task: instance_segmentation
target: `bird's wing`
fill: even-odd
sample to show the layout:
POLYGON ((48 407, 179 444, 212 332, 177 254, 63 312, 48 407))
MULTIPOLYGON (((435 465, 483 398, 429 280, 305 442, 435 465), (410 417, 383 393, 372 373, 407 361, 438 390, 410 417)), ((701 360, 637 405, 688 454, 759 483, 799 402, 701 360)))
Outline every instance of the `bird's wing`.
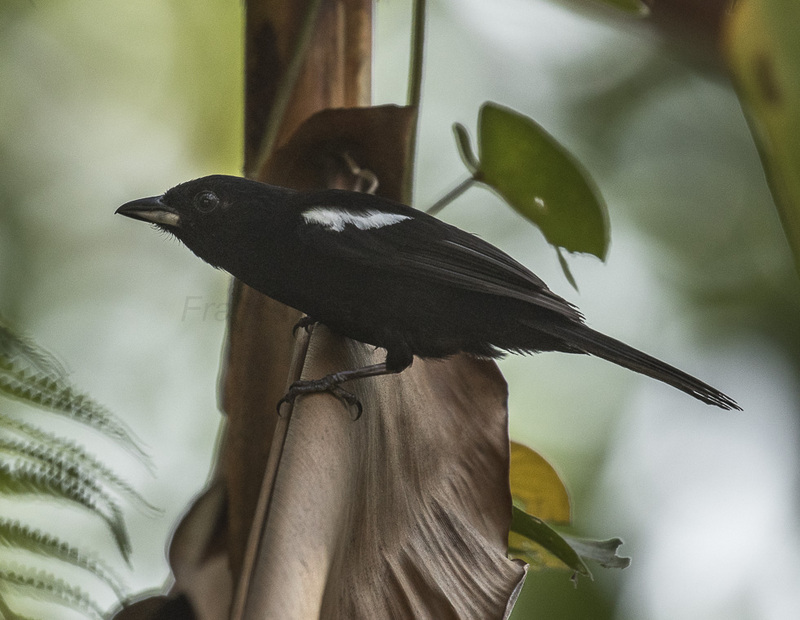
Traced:
POLYGON ((500 250, 476 236, 407 207, 391 211, 320 206, 305 207, 297 231, 301 243, 310 251, 331 258, 352 262, 354 267, 378 269, 389 277, 393 274, 411 276, 437 284, 481 293, 513 298, 555 311, 570 318, 581 320, 580 312, 572 305, 548 289, 544 282, 522 265, 500 250))

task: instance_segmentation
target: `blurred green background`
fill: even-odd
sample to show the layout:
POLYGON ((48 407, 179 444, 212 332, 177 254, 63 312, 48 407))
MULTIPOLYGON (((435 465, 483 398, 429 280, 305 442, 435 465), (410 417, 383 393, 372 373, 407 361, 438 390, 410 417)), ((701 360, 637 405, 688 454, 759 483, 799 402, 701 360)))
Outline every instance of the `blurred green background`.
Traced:
MULTIPOLYGON (((782 619, 800 616, 800 539, 797 524, 798 366, 800 351, 798 281, 748 128, 730 84, 717 72, 637 22, 621 20, 604 9, 572 10, 582 4, 531 0, 431 0, 415 203, 424 209, 465 176, 450 130, 456 120, 474 131, 479 105, 489 99, 530 115, 573 152, 591 173, 609 205, 612 246, 606 264, 588 256, 569 258, 581 292, 571 289, 543 237, 487 190, 473 189, 442 213, 443 218, 480 235, 511 253, 584 311, 590 325, 689 371, 738 399, 745 413, 719 412, 659 384, 594 359, 554 354, 504 360, 501 365, 510 384, 511 435, 547 456, 571 488, 576 529, 594 537, 622 536, 634 564, 621 573, 594 567, 595 581, 572 586, 567 573, 531 573, 514 618, 655 620, 668 619, 782 619)), ((163 549, 172 525, 207 478, 219 424, 216 389, 229 279, 198 260, 174 241, 112 214, 119 204, 204 174, 240 172, 242 143, 242 9, 237 1, 5 0, 0 12, 0 313, 58 356, 79 385, 129 423, 154 457, 155 475, 95 433, 62 426, 114 465, 164 513, 156 519, 132 508, 127 516, 134 542, 133 571, 116 562, 132 592, 162 586, 168 575, 163 549)), ((380 0, 376 9, 374 102, 404 102, 410 5, 406 0, 380 0)), ((114 561, 115 552, 103 525, 41 502, 31 506, 5 506, 114 561)), ((89 584, 102 602, 112 602, 101 586, 89 584)), ((41 424, 61 429, 56 420, 42 416, 41 424)))

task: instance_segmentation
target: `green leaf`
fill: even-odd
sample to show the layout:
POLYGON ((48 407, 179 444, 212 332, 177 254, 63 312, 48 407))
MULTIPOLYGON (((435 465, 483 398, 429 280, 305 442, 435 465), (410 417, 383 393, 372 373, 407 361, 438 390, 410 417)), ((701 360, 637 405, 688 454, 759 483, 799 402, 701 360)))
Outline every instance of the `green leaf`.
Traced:
POLYGON ((623 569, 629 566, 631 562, 631 558, 618 556, 616 553, 617 549, 623 544, 622 540, 618 538, 609 539, 604 541, 599 541, 574 538, 566 535, 562 536, 578 554, 583 558, 595 560, 602 566, 606 568, 614 568, 623 569))
POLYGON ((565 276, 568 281, 577 292, 579 290, 575 279, 573 275, 565 257, 561 251, 561 248, 556 247, 556 251, 559 263, 565 276))
POLYGON ((459 123, 454 123, 453 128, 459 153, 463 162, 469 171, 473 176, 477 174, 480 164, 472 149, 471 142, 467 129, 459 123))
POLYGON ((784 230, 794 254, 796 267, 800 272, 800 141, 800 37, 797 32, 800 21, 800 3, 795 0, 738 0, 733 6, 723 26, 723 49, 760 153, 770 188, 781 217, 784 230))
MULTIPOLYGON (((511 532, 531 541, 542 547, 546 552, 554 556, 569 568, 582 575, 591 576, 590 571, 579 555, 562 536, 540 519, 525 512, 516 506, 512 506, 512 515, 511 532)), ((534 564, 547 564, 533 549, 523 544, 515 544, 514 540, 510 537, 509 552, 534 564)))
POLYGON ((572 252, 586 252, 604 259, 609 243, 608 219, 605 205, 593 182, 577 161, 550 135, 530 118, 494 103, 488 102, 482 106, 479 117, 479 170, 474 177, 499 193, 513 208, 540 228, 548 242, 572 252))
POLYGON ((613 568, 624 569, 630 565, 630 558, 618 556, 615 551, 624 543, 621 539, 615 538, 602 541, 576 538, 560 534, 540 519, 527 513, 517 506, 512 505, 512 520, 509 538, 509 553, 535 566, 555 567, 552 558, 556 558, 560 563, 582 575, 591 577, 591 572, 582 560, 589 559, 596 561, 605 568, 613 568))

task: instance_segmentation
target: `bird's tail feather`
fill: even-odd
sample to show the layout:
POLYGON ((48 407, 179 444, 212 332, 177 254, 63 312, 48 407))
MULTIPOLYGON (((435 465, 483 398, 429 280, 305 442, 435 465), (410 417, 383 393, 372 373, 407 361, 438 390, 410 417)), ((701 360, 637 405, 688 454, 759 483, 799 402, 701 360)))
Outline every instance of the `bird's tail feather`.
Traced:
MULTIPOLYGON (((728 410, 741 408, 733 399, 705 383, 682 371, 617 340, 600 333, 582 324, 550 325, 546 331, 551 335, 557 337, 582 352, 602 358, 626 368, 664 382, 706 403, 728 410)), ((534 326, 541 331, 542 326, 534 326)))

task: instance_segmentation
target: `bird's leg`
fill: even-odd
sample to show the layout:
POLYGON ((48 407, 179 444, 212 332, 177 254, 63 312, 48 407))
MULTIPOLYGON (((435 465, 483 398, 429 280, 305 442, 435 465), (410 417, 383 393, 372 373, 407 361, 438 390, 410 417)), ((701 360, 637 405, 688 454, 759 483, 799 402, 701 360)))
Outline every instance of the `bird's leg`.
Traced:
POLYGON ((355 407, 356 411, 355 420, 359 418, 364 410, 357 397, 340 386, 340 384, 346 381, 388 374, 392 374, 397 371, 389 370, 385 362, 377 364, 333 373, 317 379, 296 381, 290 387, 288 392, 278 403, 279 413, 282 403, 292 403, 299 395, 329 392, 338 398, 349 407, 355 407))
POLYGON ((329 392, 338 398, 349 407, 356 407, 355 421, 362 415, 363 408, 357 397, 341 387, 341 383, 352 380, 398 373, 408 367, 413 359, 412 355, 403 355, 393 356, 389 353, 385 362, 329 374, 318 379, 297 381, 292 384, 284 397, 279 401, 277 406, 279 414, 282 403, 292 403, 299 395, 329 392))

